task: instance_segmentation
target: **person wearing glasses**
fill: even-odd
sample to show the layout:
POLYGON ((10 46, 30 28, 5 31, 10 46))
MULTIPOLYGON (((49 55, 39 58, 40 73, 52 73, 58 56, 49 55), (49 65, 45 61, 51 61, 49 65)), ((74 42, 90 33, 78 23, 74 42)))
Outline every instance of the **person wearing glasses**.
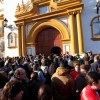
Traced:
POLYGON ((22 98, 22 100, 28 100, 28 95, 27 88, 27 84, 25 80, 26 78, 26 73, 24 69, 22 68, 17 68, 14 73, 14 75, 10 80, 10 81, 15 80, 17 80, 21 82, 23 86, 23 93, 24 91, 22 98))

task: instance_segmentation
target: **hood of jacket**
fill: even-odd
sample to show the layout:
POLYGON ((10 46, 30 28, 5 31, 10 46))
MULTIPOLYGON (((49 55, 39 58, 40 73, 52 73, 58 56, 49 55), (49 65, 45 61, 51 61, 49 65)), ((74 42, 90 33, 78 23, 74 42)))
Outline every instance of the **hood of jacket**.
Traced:
POLYGON ((56 71, 56 74, 60 76, 62 76, 66 75, 68 71, 67 68, 62 67, 58 67, 56 71))

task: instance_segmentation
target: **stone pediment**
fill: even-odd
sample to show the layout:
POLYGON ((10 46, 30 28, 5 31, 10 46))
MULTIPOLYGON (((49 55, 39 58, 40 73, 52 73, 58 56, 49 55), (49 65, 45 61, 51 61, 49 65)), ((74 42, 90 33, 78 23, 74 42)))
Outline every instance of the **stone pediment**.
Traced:
POLYGON ((53 13, 55 14, 59 12, 62 12, 64 10, 66 12, 73 11, 74 8, 75 12, 77 10, 82 9, 84 4, 83 4, 81 0, 33 0, 35 1, 31 0, 30 0, 29 4, 25 5, 23 2, 22 5, 19 5, 19 3, 16 9, 15 16, 18 20, 25 19, 29 19, 37 17, 36 18, 40 17, 39 18, 44 15, 45 18, 46 14, 48 17, 50 13, 50 17, 53 13), (40 13, 39 9, 40 10, 41 9, 45 12, 40 13), (44 9, 48 9, 49 10, 44 10, 44 9))
MULTIPOLYGON (((16 9, 15 16, 15 17, 19 19, 28 18, 32 17, 38 14, 38 10, 40 6, 41 7, 47 5, 50 7, 50 6, 55 8, 57 4, 54 2, 52 1, 54 0, 34 0, 34 2, 31 2, 28 4, 27 5, 23 4, 20 6, 19 3, 16 9), (53 6, 51 6, 52 4, 53 6), (54 5, 54 4, 55 4, 56 5, 54 5)), ((31 0, 31 1, 32 1, 33 0, 31 0)))

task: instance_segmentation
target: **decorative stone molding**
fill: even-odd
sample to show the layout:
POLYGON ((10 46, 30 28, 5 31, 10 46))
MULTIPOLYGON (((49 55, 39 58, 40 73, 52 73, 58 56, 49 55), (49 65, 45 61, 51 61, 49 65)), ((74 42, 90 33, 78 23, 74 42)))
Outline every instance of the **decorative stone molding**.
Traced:
POLYGON ((81 13, 83 11, 81 10, 77 10, 73 13, 76 14, 81 13))
POLYGON ((74 13, 74 11, 70 11, 72 12, 68 12, 68 15, 73 15, 74 13))

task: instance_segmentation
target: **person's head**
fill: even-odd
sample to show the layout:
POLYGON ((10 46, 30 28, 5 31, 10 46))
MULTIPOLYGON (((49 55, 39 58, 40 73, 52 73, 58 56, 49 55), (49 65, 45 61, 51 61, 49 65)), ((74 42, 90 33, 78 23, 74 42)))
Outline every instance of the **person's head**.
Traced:
POLYGON ((70 61, 73 61, 74 57, 73 59, 73 56, 70 56, 70 61))
POLYGON ((6 72, 0 71, 0 88, 3 88, 4 86, 9 80, 6 74, 4 73, 6 72))
POLYGON ((12 63, 12 58, 9 58, 8 61, 8 63, 12 63))
POLYGON ((4 67, 5 62, 4 61, 0 61, 0 66, 1 68, 4 67))
POLYGON ((60 67, 65 67, 65 64, 63 59, 60 63, 60 67))
POLYGON ((87 67, 84 65, 80 65, 80 73, 82 76, 86 76, 87 72, 87 67))
POLYGON ((97 72, 89 72, 86 76, 86 80, 88 85, 91 86, 92 89, 96 90, 100 90, 100 74, 97 72))
POLYGON ((86 53, 84 53, 84 58, 88 57, 88 54, 86 53))
POLYGON ((34 56, 31 56, 30 58, 33 62, 34 60, 34 56))
POLYGON ((64 68, 68 67, 68 61, 64 60, 66 61, 62 60, 60 63, 60 67, 66 67, 64 68))
POLYGON ((85 66, 86 65, 90 65, 90 62, 88 61, 84 61, 85 66))
POLYGON ((49 74, 52 75, 53 75, 56 70, 54 63, 52 62, 49 67, 49 74))
POLYGON ((23 64, 23 58, 19 58, 18 60, 18 64, 23 64))
POLYGON ((29 60, 31 59, 27 58, 24 63, 25 64, 29 65, 31 61, 29 60))
POLYGON ((13 72, 14 71, 17 69, 17 65, 16 64, 12 64, 11 69, 12 67, 13 72))
POLYGON ((45 59, 41 61, 41 65, 44 66, 48 65, 46 64, 46 60, 45 59))
POLYGON ((34 64, 33 67, 33 71, 36 71, 40 69, 40 65, 38 64, 34 64))
POLYGON ((88 56, 92 56, 92 51, 90 49, 88 52, 88 56))
POLYGON ((79 72, 80 68, 80 65, 78 61, 74 61, 73 64, 74 67, 76 72, 79 72))
POLYGON ((77 52, 76 57, 76 58, 80 58, 80 56, 77 52))
POLYGON ((30 81, 38 80, 38 73, 36 72, 32 72, 30 76, 30 81))
POLYGON ((7 83, 6 83, 3 89, 1 97, 1 100, 21 100, 22 98, 22 96, 24 92, 22 90, 22 84, 18 81, 11 81, 7 83))
POLYGON ((38 100, 53 100, 53 94, 51 86, 47 85, 42 85, 39 90, 38 93, 38 100))
POLYGON ((99 55, 95 55, 94 58, 94 62, 99 61, 100 59, 99 60, 99 55))
POLYGON ((58 58, 55 57, 53 60, 54 63, 58 63, 58 58))
POLYGON ((24 69, 22 68, 17 68, 14 73, 14 76, 20 80, 25 80, 26 76, 26 73, 24 69))

